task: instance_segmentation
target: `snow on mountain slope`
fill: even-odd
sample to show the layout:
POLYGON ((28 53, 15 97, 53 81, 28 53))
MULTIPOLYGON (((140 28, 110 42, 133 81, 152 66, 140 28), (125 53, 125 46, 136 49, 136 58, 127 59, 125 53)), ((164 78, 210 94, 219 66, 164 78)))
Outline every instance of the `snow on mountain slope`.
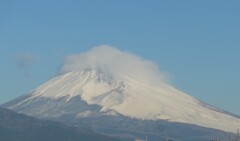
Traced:
MULTIPOLYGON (((21 101, 22 102, 15 103, 7 108, 14 109, 23 105, 31 104, 31 99, 42 97, 53 99, 57 99, 68 96, 66 103, 72 98, 79 96, 90 105, 99 105, 101 108, 100 112, 105 112, 109 110, 123 115, 129 117, 146 120, 156 120, 161 119, 176 122, 186 123, 233 132, 240 126, 240 119, 216 110, 185 94, 168 85, 164 84, 158 85, 147 83, 143 81, 137 80, 128 76, 115 76, 108 72, 104 72, 96 70, 83 70, 81 71, 71 72, 57 76, 34 90, 28 98, 21 101)), ((85 113, 74 113, 79 116, 86 116, 86 110, 85 113)), ((46 108, 41 110, 48 111, 46 108)))
POLYGON ((68 56, 65 60, 60 71, 60 74, 34 90, 29 94, 5 104, 5 106, 18 112, 24 113, 29 115, 47 118, 60 118, 64 117, 79 118, 83 116, 88 117, 101 114, 120 115, 133 118, 148 120, 156 120, 160 119, 175 122, 186 123, 228 131, 235 132, 240 126, 240 121, 239 117, 228 114, 220 110, 205 104, 182 92, 174 88, 166 82, 166 78, 164 74, 159 71, 157 66, 152 62, 130 53, 121 51, 115 48, 108 46, 100 46, 89 51, 74 55, 68 56))

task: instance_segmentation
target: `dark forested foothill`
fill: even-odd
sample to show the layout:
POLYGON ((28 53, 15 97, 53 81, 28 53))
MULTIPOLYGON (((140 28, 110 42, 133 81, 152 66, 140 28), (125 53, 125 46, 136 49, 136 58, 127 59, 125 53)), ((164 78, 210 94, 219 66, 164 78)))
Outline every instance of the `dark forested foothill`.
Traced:
POLYGON ((20 114, 16 113, 6 109, 0 108, 0 141, 120 141, 120 140, 103 135, 96 133, 95 132, 88 129, 78 128, 67 126, 61 123, 49 121, 44 121, 27 116, 20 114))

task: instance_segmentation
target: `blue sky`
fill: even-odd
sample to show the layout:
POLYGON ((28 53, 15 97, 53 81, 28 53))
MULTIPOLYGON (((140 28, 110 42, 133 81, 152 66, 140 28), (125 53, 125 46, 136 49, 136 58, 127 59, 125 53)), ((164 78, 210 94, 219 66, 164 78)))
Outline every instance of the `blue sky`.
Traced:
POLYGON ((177 88, 193 96, 210 104, 223 109, 240 115, 240 88, 239 90, 240 82, 240 17, 240 1, 204 0, 199 1, 185 0, 181 1, 175 0, 168 1, 154 0, 123 0, 119 1, 109 0, 70 0, 66 1, 58 0, 45 0, 37 1, 27 0, 23 1, 3 0, 0 3, 0 66, 0 103, 3 103, 26 93, 38 86, 49 79, 57 73, 65 56, 81 52, 86 51, 95 46, 105 44, 113 46, 121 50, 131 52, 156 63, 162 71, 167 72, 171 77, 171 83, 177 88))

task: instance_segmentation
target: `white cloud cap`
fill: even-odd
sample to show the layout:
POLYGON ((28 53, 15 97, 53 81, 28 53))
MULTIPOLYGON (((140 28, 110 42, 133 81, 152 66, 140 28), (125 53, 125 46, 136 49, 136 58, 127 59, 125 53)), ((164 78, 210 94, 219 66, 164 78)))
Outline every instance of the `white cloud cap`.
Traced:
POLYGON ((140 57, 131 53, 123 51, 121 51, 113 47, 106 45, 102 45, 93 48, 87 52, 83 52, 79 54, 71 55, 66 57, 60 71, 61 73, 65 73, 73 71, 80 71, 86 69, 99 69, 110 72, 111 73, 115 75, 122 76, 127 76, 135 78, 144 81, 152 83, 166 83, 167 79, 166 74, 160 72, 156 64, 148 60, 143 59, 140 57))

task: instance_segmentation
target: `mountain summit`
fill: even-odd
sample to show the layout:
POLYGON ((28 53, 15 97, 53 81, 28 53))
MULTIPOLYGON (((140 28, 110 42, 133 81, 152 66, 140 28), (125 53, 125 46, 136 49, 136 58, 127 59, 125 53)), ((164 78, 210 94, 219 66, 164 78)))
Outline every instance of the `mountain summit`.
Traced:
MULTIPOLYGON (((156 135, 155 127, 155 122, 163 121, 166 128, 165 122, 170 124, 174 123, 187 124, 184 128, 193 125, 205 128, 210 128, 230 132, 235 132, 240 126, 240 118, 206 104, 176 89, 167 83, 163 74, 159 72, 156 66, 150 61, 144 60, 137 56, 106 46, 102 46, 78 55, 69 56, 66 60, 61 70, 60 74, 51 79, 28 94, 18 98, 3 105, 3 106, 18 112, 40 118, 58 120, 72 125, 89 126, 94 129, 103 132, 109 132, 110 128, 115 130, 119 125, 119 130, 122 132, 130 129, 126 125, 130 125, 137 120, 138 122, 134 128, 142 127, 142 133, 148 133, 150 129, 146 131, 146 126, 149 126, 156 135), (110 121, 117 124, 105 128, 106 124, 110 121), (124 128, 120 126, 119 124, 123 124, 124 128), (89 121, 86 125, 87 119, 89 121), (131 121, 129 124, 127 121, 131 121), (86 121, 80 120, 85 119, 86 121)), ((156 127, 157 130, 161 129, 161 133, 164 128, 156 127)))
POLYGON ((173 122, 177 122, 186 123, 233 132, 240 126, 240 118, 227 114, 220 110, 205 104, 182 92, 166 84, 156 85, 151 84, 126 76, 116 76, 108 72, 104 72, 97 70, 83 70, 78 72, 69 72, 55 77, 34 90, 29 94, 22 97, 5 105, 10 109, 33 116, 38 116, 46 118, 51 117, 58 118, 71 115, 75 118, 78 118, 82 116, 90 116, 94 113, 91 110, 79 111, 78 102, 72 109, 64 108, 72 98, 80 97, 88 105, 96 105, 100 107, 99 112, 103 114, 121 115, 133 118, 145 120, 165 120, 173 122), (56 101, 63 98, 66 100, 53 106, 46 107, 47 103, 41 102, 42 106, 35 103, 45 99, 50 99, 56 101), (52 110, 59 111, 59 113, 51 112, 52 110))

